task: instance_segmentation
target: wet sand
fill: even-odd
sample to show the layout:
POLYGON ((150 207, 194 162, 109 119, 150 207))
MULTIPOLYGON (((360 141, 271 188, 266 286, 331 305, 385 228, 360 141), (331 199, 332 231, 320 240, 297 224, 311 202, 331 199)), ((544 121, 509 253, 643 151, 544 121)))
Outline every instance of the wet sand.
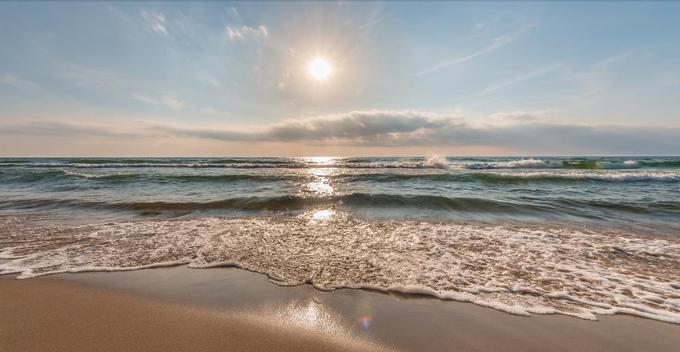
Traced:
POLYGON ((333 335, 317 334, 313 331, 296 329, 265 317, 205 310, 142 298, 127 294, 88 287, 57 279, 19 280, 0 278, 0 351, 6 352, 17 351, 378 351, 383 349, 333 335))
POLYGON ((542 316, 520 317, 467 303, 444 301, 418 296, 405 296, 355 290, 320 291, 309 286, 281 287, 268 282, 265 276, 235 268, 195 269, 177 267, 126 272, 65 274, 28 280, 14 280, 9 277, 0 277, 0 345, 2 351, 43 350, 47 351, 182 350, 210 351, 273 350, 347 350, 376 349, 380 346, 406 351, 576 351, 670 351, 680 346, 680 326, 631 316, 600 316, 600 321, 588 321, 566 316, 542 316))

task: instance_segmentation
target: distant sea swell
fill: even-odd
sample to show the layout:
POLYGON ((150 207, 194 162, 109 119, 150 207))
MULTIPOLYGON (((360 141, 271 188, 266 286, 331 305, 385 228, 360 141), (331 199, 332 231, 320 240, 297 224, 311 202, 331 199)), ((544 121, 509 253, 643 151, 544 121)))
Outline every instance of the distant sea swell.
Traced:
POLYGON ((552 158, 548 159, 534 158, 507 160, 500 158, 493 159, 485 158, 450 158, 433 157, 429 158, 339 158, 328 163, 309 162, 298 158, 237 158, 233 159, 211 158, 203 158, 197 159, 187 158, 169 159, 165 158, 97 159, 10 159, 0 160, 0 167, 12 167, 23 166, 52 168, 61 166, 72 168, 236 168, 387 168, 426 168, 441 169, 448 168, 471 169, 625 169, 652 168, 675 168, 680 169, 680 160, 672 158, 640 158, 636 159, 618 158, 591 158, 587 159, 571 158, 552 158))

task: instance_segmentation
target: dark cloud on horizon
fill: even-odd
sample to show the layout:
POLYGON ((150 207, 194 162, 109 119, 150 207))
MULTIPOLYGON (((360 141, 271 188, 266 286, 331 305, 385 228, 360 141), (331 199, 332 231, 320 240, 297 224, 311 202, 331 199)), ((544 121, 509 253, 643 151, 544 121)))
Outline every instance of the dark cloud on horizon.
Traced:
POLYGON ((386 140, 395 140, 427 131, 432 131, 452 126, 456 121, 450 117, 446 117, 435 114, 411 111, 355 111, 350 113, 305 119, 289 120, 250 131, 232 130, 197 129, 173 127, 162 125, 154 125, 155 129, 179 136, 215 139, 229 141, 272 141, 289 142, 310 141, 314 142, 325 141, 333 141, 362 142, 386 140))
POLYGON ((474 125, 466 123, 462 117, 418 111, 376 111, 359 111, 313 118, 286 121, 249 130, 235 129, 199 129, 151 123, 145 123, 132 130, 117 128, 94 127, 58 122, 35 122, 10 126, 0 126, 0 134, 50 135, 65 137, 99 136, 111 137, 166 138, 189 138, 237 142, 276 142, 303 143, 311 145, 327 145, 379 147, 429 146, 452 147, 493 147, 536 154, 680 154, 680 128, 572 125, 545 121, 541 116, 533 117, 524 112, 517 123, 489 125, 474 125))

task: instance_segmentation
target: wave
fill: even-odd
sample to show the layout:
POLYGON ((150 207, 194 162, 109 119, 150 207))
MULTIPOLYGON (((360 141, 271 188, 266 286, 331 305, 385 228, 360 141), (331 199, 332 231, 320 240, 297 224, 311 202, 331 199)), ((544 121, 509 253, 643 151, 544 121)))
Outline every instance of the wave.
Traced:
POLYGON ((292 181, 304 179, 304 175, 270 175, 248 174, 235 174, 201 175, 202 174, 188 175, 157 174, 151 173, 96 173, 78 172, 60 169, 60 170, 0 174, 0 180, 27 182, 52 181, 71 178, 107 182, 132 182, 136 181, 157 182, 165 182, 169 183, 178 182, 196 183, 205 182, 223 182, 256 181, 268 182, 281 181, 292 181))
POLYGON ((558 164, 548 162, 538 159, 521 159, 523 160, 518 160, 499 162, 487 162, 475 163, 464 165, 464 168, 471 169, 503 169, 526 168, 556 168, 558 164))
MULTIPOLYGON (((567 183, 590 182, 615 183, 640 183, 644 182, 675 183, 680 182, 680 173, 669 171, 608 172, 600 171, 569 172, 560 170, 519 172, 465 172, 461 171, 430 173, 394 173, 390 172, 380 173, 343 173, 331 174, 327 176, 331 180, 350 183, 363 182, 437 182, 446 183, 469 182, 479 182, 491 184, 522 183, 567 183)), ((228 174, 179 174, 140 172, 115 172, 111 173, 95 172, 83 172, 78 169, 38 170, 0 173, 0 180, 7 182, 32 183, 39 182, 53 182, 72 179, 95 182, 118 183, 136 182, 157 183, 227 183, 247 181, 260 182, 305 182, 312 176, 305 173, 272 173, 268 174, 250 173, 228 174)))
POLYGON ((406 207, 432 209, 444 209, 466 211, 510 211, 521 207, 513 203, 474 198, 451 198, 440 196, 415 195, 411 196, 379 194, 353 193, 348 195, 321 197, 309 197, 288 195, 275 197, 238 197, 215 201, 201 202, 168 202, 164 201, 148 202, 115 202, 89 201, 74 199, 31 199, 7 201, 0 201, 0 208, 30 209, 35 208, 74 207, 140 211, 144 212, 161 211, 192 211, 218 209, 258 210, 294 210, 317 206, 340 205, 359 208, 366 207, 406 207))
POLYGON ((64 171, 63 175, 87 179, 91 179, 105 181, 141 181, 156 182, 179 183, 185 182, 188 183, 236 182, 241 181, 260 181, 264 182, 285 181, 291 181, 304 179, 304 176, 290 175, 268 175, 246 174, 232 174, 210 175, 179 175, 155 174, 133 173, 101 174, 93 174, 64 171))
MULTIPOLYGON (((583 169, 587 170, 598 169, 637 169, 641 167, 640 162, 633 160, 618 161, 600 160, 582 160, 578 159, 556 160, 528 159, 515 160, 500 162, 493 162, 473 163, 468 165, 464 165, 464 168, 471 169, 583 169)), ((656 163, 655 168, 664 165, 668 166, 668 164, 656 163)), ((645 164, 648 166, 653 164, 645 164)))
MULTIPOLYGON (((195 169, 226 168, 241 168, 245 169, 254 168, 304 168, 313 167, 305 163, 282 161, 269 161, 265 162, 259 161, 237 160, 218 160, 207 162, 201 161, 189 162, 177 161, 179 162, 157 161, 150 161, 145 159, 123 162, 118 162, 110 160, 96 160, 88 162, 75 161, 61 162, 12 162, 0 163, 0 168, 20 167, 27 168, 57 168, 64 167, 68 168, 85 169, 138 168, 176 168, 180 169, 184 168, 195 169)), ((317 165, 316 167, 332 167, 332 165, 317 165)))
POLYGON ((74 159, 66 161, 69 164, 74 164, 78 165, 85 164, 99 165, 118 164, 139 165, 137 164, 148 165, 158 164, 162 165, 175 164, 198 164, 202 163, 207 164, 242 164, 247 163, 270 164, 280 164, 291 163, 288 159, 247 158, 207 159, 188 159, 184 158, 170 159, 139 158, 129 159, 124 159, 99 158, 95 159, 74 159))
POLYGON ((55 199, 49 198, 0 201, 0 209, 45 209, 64 208, 103 209, 147 213, 170 212, 187 212, 213 210, 278 211, 297 210, 327 206, 341 206, 357 209, 365 208, 386 209, 419 209, 458 212, 470 212, 484 214, 534 214, 538 215, 548 213, 577 215, 590 218, 598 217, 592 211, 597 210, 610 212, 614 211, 637 214, 668 213, 679 215, 680 209, 680 202, 664 201, 641 203, 610 202, 598 200, 559 198, 551 200, 543 200, 539 204, 529 199, 521 201, 500 200, 468 197, 451 197, 428 195, 411 195, 352 193, 344 195, 307 197, 290 195, 271 197, 238 197, 212 201, 199 202, 189 201, 181 202, 159 201, 133 202, 112 202, 75 199, 55 199))
POLYGON ((129 159, 106 158, 102 159, 71 159, 61 160, 39 159, 0 159, 0 167, 51 168, 63 167, 72 168, 164 168, 224 168, 247 169, 273 168, 290 169, 308 168, 389 169, 467 169, 472 170, 495 169, 581 169, 585 170, 608 169, 671 168, 680 168, 680 159, 618 159, 604 158, 600 159, 588 158, 583 159, 573 158, 533 158, 515 159, 499 158, 495 159, 483 158, 462 159, 434 156, 427 158, 338 158, 322 164, 300 158, 235 158, 213 159, 155 159, 151 158, 129 159))
POLYGON ((451 173, 419 174, 411 173, 403 174, 393 173, 379 174, 375 173, 369 174, 354 174, 333 176, 329 177, 351 182, 360 182, 364 181, 377 182, 426 181, 431 182, 473 182, 496 183, 517 183, 540 182, 560 183, 595 182, 616 183, 661 182, 665 183, 680 182, 680 173, 567 173, 545 172, 502 173, 481 172, 477 173, 451 173))
POLYGON ((595 159, 521 159, 519 160, 483 162, 464 165, 463 168, 472 169, 579 169, 586 170, 609 169, 628 169, 651 168, 680 168, 680 160, 656 160, 640 159, 642 160, 629 159, 625 160, 595 159))
POLYGON ((678 275, 680 264, 680 241, 676 238, 650 238, 631 234, 556 227, 496 226, 424 221, 365 221, 339 211, 322 221, 309 212, 297 216, 279 217, 209 218, 155 221, 113 222, 98 225, 39 227, 0 218, 0 252, 0 257, 11 259, 0 264, 0 274, 17 274, 23 279, 64 272, 131 270, 169 265, 185 264, 193 268, 232 266, 266 274, 272 282, 286 286, 308 284, 325 291, 346 288, 391 291, 429 295, 442 299, 464 301, 519 315, 542 314, 563 314, 597 321, 597 314, 626 314, 680 324, 680 305, 678 275))

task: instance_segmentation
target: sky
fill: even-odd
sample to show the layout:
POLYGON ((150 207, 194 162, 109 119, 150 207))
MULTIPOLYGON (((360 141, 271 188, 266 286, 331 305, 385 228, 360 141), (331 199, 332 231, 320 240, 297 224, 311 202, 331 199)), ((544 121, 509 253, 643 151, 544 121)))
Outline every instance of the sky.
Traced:
POLYGON ((281 156, 420 155, 680 155, 680 2, 502 2, 435 2, 429 3, 389 2, 66 2, 0 2, 0 156, 281 156), (331 67, 329 76, 321 79, 309 73, 309 63, 318 58, 331 67))

